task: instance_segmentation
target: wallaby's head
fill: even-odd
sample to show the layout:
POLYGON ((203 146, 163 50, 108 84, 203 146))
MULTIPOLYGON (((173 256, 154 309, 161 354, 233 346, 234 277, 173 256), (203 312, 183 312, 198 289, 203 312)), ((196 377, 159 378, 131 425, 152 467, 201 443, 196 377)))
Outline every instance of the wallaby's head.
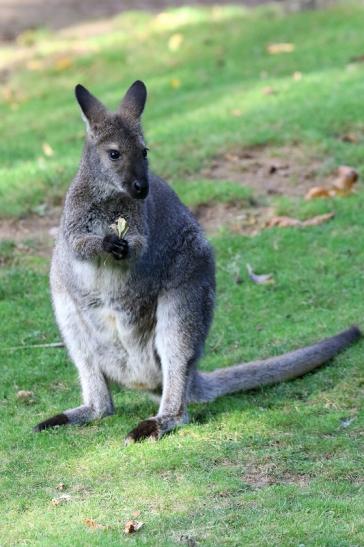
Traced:
POLYGON ((121 102, 118 111, 114 113, 108 111, 104 105, 85 88, 80 84, 75 87, 76 98, 81 108, 87 127, 87 144, 86 151, 90 156, 91 163, 96 171, 95 176, 99 176, 98 184, 109 185, 110 189, 130 196, 136 199, 143 199, 147 196, 149 188, 148 175, 147 149, 144 142, 140 120, 145 105, 147 94, 146 88, 143 82, 137 80, 128 90, 121 102), (98 172, 101 168, 102 173, 98 172))

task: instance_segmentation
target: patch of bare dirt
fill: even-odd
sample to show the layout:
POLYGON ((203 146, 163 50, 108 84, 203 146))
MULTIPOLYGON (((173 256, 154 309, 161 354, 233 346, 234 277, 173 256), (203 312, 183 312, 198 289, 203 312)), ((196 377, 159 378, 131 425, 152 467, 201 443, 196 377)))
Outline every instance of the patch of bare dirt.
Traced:
POLYGON ((295 198, 303 198, 312 187, 332 183, 333 175, 323 175, 324 161, 307 148, 297 145, 280 147, 262 146, 246 148, 234 148, 218 155, 202 170, 201 175, 205 178, 224 181, 228 180, 253 189, 253 198, 249 204, 245 201, 226 203, 209 202, 200 204, 193 208, 193 212, 204 228, 207 233, 213 235, 223 226, 236 233, 254 235, 260 232, 274 215, 274 209, 272 205, 273 198, 279 196, 287 196, 295 198))
POLYGON ((240 234, 255 235, 261 231, 265 225, 266 221, 272 216, 274 210, 270 207, 253 206, 247 207, 246 202, 229 202, 225 203, 211 202, 202 203, 193 208, 192 211, 204 229, 207 234, 211 235, 215 234, 224 226, 231 232, 240 234))
POLYGON ((49 256, 53 247, 61 212, 61 208, 53 208, 43 215, 38 215, 34 214, 20 219, 0 219, 0 241, 5 240, 9 240, 15 242, 17 249, 26 252, 35 252, 40 256, 49 256))
POLYGON ((278 473, 274 465, 270 464, 256 466, 252 465, 247 468, 243 476, 243 481, 253 487, 257 489, 279 484, 288 484, 297 485, 301 487, 307 486, 309 482, 309 478, 307 475, 288 473, 289 472, 278 473))
POLYGON ((312 186, 321 185, 325 178, 322 174, 323 161, 310 151, 300 146, 287 146, 276 148, 265 146, 246 148, 236 148, 217 156, 201 173, 205 177, 220 180, 230 180, 252 188, 257 196, 263 195, 267 196, 282 195, 303 197, 312 186))

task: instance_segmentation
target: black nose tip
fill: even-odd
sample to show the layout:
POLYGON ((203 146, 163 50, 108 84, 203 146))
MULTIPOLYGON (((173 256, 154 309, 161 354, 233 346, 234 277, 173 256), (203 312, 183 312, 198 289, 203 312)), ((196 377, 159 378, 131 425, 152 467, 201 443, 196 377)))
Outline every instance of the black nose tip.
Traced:
POLYGON ((146 182, 134 181, 133 186, 134 194, 135 192, 135 197, 139 199, 142 199, 146 197, 148 193, 148 183, 146 182))

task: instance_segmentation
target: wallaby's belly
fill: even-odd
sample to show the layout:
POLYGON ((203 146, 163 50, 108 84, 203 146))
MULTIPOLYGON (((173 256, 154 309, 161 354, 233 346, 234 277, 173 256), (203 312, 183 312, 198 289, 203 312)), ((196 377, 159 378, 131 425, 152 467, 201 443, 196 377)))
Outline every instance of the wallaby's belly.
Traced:
POLYGON ((105 375, 118 383, 130 388, 136 389, 153 390, 161 386, 162 380, 160 365, 155 352, 154 339, 155 334, 153 328, 148 332, 141 333, 139 326, 131 324, 127 315, 120 309, 116 310, 105 307, 95 311, 95 317, 100 329, 99 332, 103 340, 109 340, 115 353, 115 361, 109 362, 101 362, 100 365, 105 375))
POLYGON ((139 317, 130 311, 130 303, 126 306, 122 299, 123 289, 119 271, 99 268, 88 263, 78 262, 74 271, 76 283, 78 278, 82 279, 82 290, 73 295, 73 290, 61 282, 57 272, 52 273, 52 292, 56 316, 66 344, 75 363, 79 363, 83 355, 87 365, 87 361, 101 369, 107 378, 129 388, 154 390, 161 386, 162 382, 161 368, 154 344, 155 332, 155 311, 152 305, 143 306, 143 315, 139 317))

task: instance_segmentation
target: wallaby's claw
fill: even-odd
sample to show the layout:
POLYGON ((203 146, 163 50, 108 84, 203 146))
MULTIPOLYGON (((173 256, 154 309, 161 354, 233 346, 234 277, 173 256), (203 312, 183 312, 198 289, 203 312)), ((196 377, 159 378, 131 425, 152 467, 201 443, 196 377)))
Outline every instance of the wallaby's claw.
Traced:
POLYGON ((120 260, 126 258, 129 253, 129 247, 128 242, 124 239, 120 238, 115 234, 109 234, 104 237, 103 242, 103 250, 111 254, 116 260, 120 260))
POLYGON ((125 440, 125 444, 127 445, 147 439, 151 441, 155 441, 159 439, 161 435, 160 427, 157 420, 153 418, 150 418, 139 423, 137 427, 132 430, 127 436, 125 440))
POLYGON ((61 413, 61 414, 56 415, 42 422, 41 422, 34 427, 33 428, 33 432, 38 432, 42 431, 46 429, 57 427, 59 426, 66 425, 69 423, 69 419, 65 414, 61 413))

